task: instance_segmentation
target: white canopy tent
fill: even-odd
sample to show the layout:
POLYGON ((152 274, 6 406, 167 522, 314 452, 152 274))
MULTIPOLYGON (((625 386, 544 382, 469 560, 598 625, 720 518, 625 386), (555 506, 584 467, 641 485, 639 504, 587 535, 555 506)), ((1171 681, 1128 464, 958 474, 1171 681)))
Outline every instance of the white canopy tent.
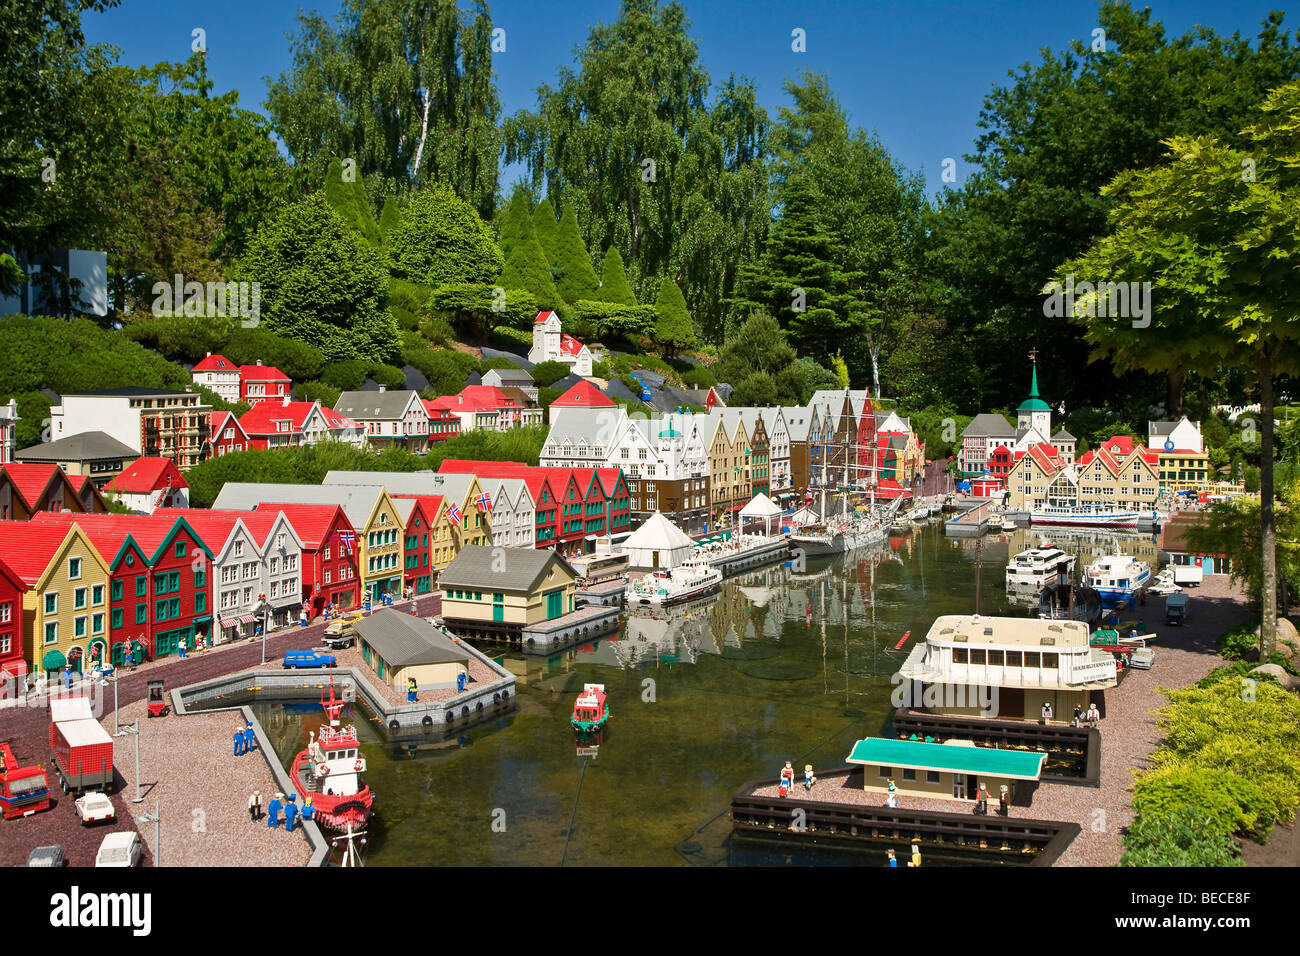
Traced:
POLYGON ((794 527, 800 527, 809 524, 815 524, 820 522, 820 517, 815 510, 808 507, 803 507, 791 514, 788 519, 788 523, 794 527))
POLYGON ((621 544, 622 550, 627 554, 631 567, 662 569, 671 569, 689 559, 693 553, 693 542, 689 536, 656 510, 636 531, 630 534, 621 544))
POLYGON ((765 494, 760 492, 739 512, 743 531, 745 520, 762 521, 763 533, 769 535, 780 532, 782 516, 782 510, 780 506, 765 494))

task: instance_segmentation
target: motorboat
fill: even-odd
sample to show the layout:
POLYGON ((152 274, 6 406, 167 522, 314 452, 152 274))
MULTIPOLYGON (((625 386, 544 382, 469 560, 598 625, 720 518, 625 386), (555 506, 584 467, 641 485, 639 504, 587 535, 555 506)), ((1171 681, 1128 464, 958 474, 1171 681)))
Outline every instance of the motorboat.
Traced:
POLYGON ((1086 577, 1087 585, 1096 590, 1105 603, 1130 603, 1139 591, 1144 590, 1151 578, 1150 564, 1118 551, 1116 554, 1103 556, 1087 568, 1086 577))
POLYGON ((1006 583, 1009 588, 1030 588, 1037 592, 1060 583, 1068 582, 1076 560, 1075 556, 1053 546, 1044 545, 1040 547, 1027 549, 1013 556, 1006 569, 1006 583))
POLYGON ((719 589, 723 578, 723 571, 702 558, 693 558, 666 572, 662 571, 654 572, 627 584, 625 591, 628 605, 666 605, 701 597, 719 589))

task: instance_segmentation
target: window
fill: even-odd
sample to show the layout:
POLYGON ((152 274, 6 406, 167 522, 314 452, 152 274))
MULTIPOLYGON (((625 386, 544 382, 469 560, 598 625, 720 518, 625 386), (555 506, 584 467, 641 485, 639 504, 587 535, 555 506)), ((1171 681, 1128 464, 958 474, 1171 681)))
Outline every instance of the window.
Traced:
POLYGON ((326 569, 324 573, 324 583, 328 584, 332 583, 331 572, 330 570, 326 569))
POLYGON ((1004 654, 1002 650, 988 650, 988 664, 995 666, 1002 666, 1004 654))
POLYGON ((933 770, 926 770, 926 780, 927 784, 936 784, 940 783, 940 772, 933 770))
POLYGON ((297 554, 290 554, 286 556, 284 565, 286 573, 297 570, 298 556, 297 554))
POLYGON ((234 557, 243 557, 243 541, 236 541, 234 549, 234 557))
POLYGON ((1006 662, 1006 666, 1013 667, 1018 667, 1022 666, 1022 661, 1021 652, 1017 651, 1005 651, 1006 662))
POLYGON ((135 618, 135 622, 138 624, 142 624, 146 622, 147 618, 147 605, 144 603, 139 603, 136 605, 135 618))
POLYGON ((202 592, 199 592, 194 595, 194 612, 197 614, 204 612, 206 609, 206 594, 202 592))
POLYGON ((964 664, 968 663, 968 652, 966 648, 952 648, 952 660, 954 664, 964 664))
POLYGON ((1040 656, 1039 652, 1024 652, 1024 666, 1036 668, 1040 666, 1040 656))
POLYGON ((168 593, 177 592, 180 588, 178 571, 173 571, 168 576, 168 593))
POLYGON ((167 619, 167 608, 168 602, 165 600, 160 600, 155 602, 155 620, 161 621, 167 619))
POLYGON ((184 542, 177 542, 174 547, 174 557, 185 557, 186 549, 184 542))
POLYGON ((111 600, 116 601, 121 599, 123 591, 122 586, 122 582, 119 580, 114 580, 111 584, 111 600))
POLYGON ((279 568, 280 562, 278 557, 272 557, 270 560, 270 566, 269 570, 272 575, 279 573, 279 568))
POLYGON ((1059 658, 1057 653, 1043 653, 1042 658, 1042 666, 1045 668, 1055 668, 1059 667, 1059 658))
POLYGON ((917 778, 915 769, 904 768, 902 771, 902 779, 905 781, 910 781, 915 782, 917 778))
POLYGON ((167 591, 167 578, 166 574, 156 574, 154 577, 154 589, 156 594, 165 594, 167 591))
POLYGON ((147 575, 140 575, 136 577, 135 584, 135 595, 140 598, 146 594, 147 586, 147 575))
POLYGON ((85 616, 78 616, 74 618, 74 634, 76 638, 83 638, 86 634, 86 630, 87 620, 85 616))
POLYGON ((81 575, 82 559, 78 557, 69 558, 68 569, 68 577, 73 580, 80 579, 81 575))
POLYGON ((205 586, 205 572, 197 569, 194 573, 194 587, 197 589, 205 586))
POLYGON ((74 608, 81 609, 86 606, 87 593, 87 589, 83 587, 75 589, 74 594, 74 608))
POLYGON ((331 559, 331 548, 327 546, 324 550, 324 559, 328 561, 331 559))
POLYGON ((121 628, 123 621, 122 611, 120 608, 112 610, 111 615, 111 628, 116 629, 121 628))
POLYGON ((97 634, 102 634, 104 631, 104 613, 97 613, 92 616, 92 633, 97 634))
POLYGON ((881 766, 878 770, 878 776, 881 778, 888 778, 892 776, 892 768, 887 766, 881 766))
POLYGON ((129 567, 134 565, 134 554, 128 553, 125 558, 125 564, 129 567))
POLYGON ((45 593, 44 600, 44 613, 48 615, 57 613, 58 607, 58 596, 57 592, 45 593))
POLYGON ((47 623, 45 626, 44 642, 47 644, 56 643, 58 639, 58 627, 57 623, 47 623))

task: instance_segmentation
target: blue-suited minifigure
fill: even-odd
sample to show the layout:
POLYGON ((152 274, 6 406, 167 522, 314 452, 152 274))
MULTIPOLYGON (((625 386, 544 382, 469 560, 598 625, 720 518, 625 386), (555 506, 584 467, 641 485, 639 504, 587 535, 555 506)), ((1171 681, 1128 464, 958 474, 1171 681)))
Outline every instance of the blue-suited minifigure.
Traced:
POLYGON ((304 823, 309 821, 313 818, 314 808, 312 802, 312 797, 309 793, 305 798, 304 806, 302 808, 302 815, 304 823))
POLYGON ((300 810, 296 803, 296 794, 290 794, 284 808, 287 832, 293 832, 295 821, 300 812, 300 810))
POLYGON ((277 793, 269 802, 267 806, 268 823, 268 827, 273 828, 278 828, 279 824, 279 816, 282 805, 280 799, 283 794, 277 793))
POLYGON ((244 734, 242 728, 237 727, 233 735, 233 755, 237 756, 243 754, 244 742, 244 734))
POLYGON ((457 674, 457 693, 460 693, 464 691, 467 678, 466 673, 462 672, 457 674))
POLYGON ((245 753, 251 752, 255 741, 255 734, 252 723, 249 722, 243 732, 243 744, 245 753))
POLYGON ((418 686, 414 678, 408 678, 407 698, 409 702, 417 702, 417 696, 418 686))

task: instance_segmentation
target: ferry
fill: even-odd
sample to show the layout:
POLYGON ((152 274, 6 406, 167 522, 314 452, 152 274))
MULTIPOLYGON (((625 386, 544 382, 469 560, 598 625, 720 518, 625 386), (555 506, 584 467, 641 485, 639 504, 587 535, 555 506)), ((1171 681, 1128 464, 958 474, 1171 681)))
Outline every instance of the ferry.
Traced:
POLYGON ((1033 588, 1036 594, 1045 588, 1068 582, 1076 558, 1058 548, 1045 544, 1041 547, 1027 549, 1015 555, 1008 564, 1006 570, 1006 583, 1009 588, 1033 588))
POLYGON ((302 795, 311 797, 314 812, 313 817, 321 826, 340 831, 365 825, 372 809, 374 794, 360 777, 367 767, 354 726, 342 727, 339 716, 345 702, 336 698, 331 677, 329 700, 322 698, 321 705, 328 715, 328 724, 321 727, 318 735, 313 731, 307 748, 298 753, 292 765, 292 775, 302 795))
POLYGON ((1102 506, 1082 505, 1078 506, 1050 506, 1035 508, 1031 512, 1031 523, 1038 524, 1072 526, 1092 526, 1122 528, 1137 528, 1139 516, 1137 511, 1115 509, 1102 506))
POLYGON ((587 733, 602 729, 610 716, 604 684, 585 683, 581 694, 576 698, 571 719, 572 726, 580 732, 587 733))
POLYGON ((667 572, 655 572, 637 580, 629 582, 625 590, 629 605, 667 605, 704 596, 720 589, 723 572, 702 558, 693 558, 667 572))
POLYGON ((1136 594, 1145 588, 1151 578, 1150 565, 1134 557, 1120 552, 1114 555, 1103 556, 1087 568, 1087 585, 1098 592, 1103 601, 1123 603, 1131 601, 1136 594))

